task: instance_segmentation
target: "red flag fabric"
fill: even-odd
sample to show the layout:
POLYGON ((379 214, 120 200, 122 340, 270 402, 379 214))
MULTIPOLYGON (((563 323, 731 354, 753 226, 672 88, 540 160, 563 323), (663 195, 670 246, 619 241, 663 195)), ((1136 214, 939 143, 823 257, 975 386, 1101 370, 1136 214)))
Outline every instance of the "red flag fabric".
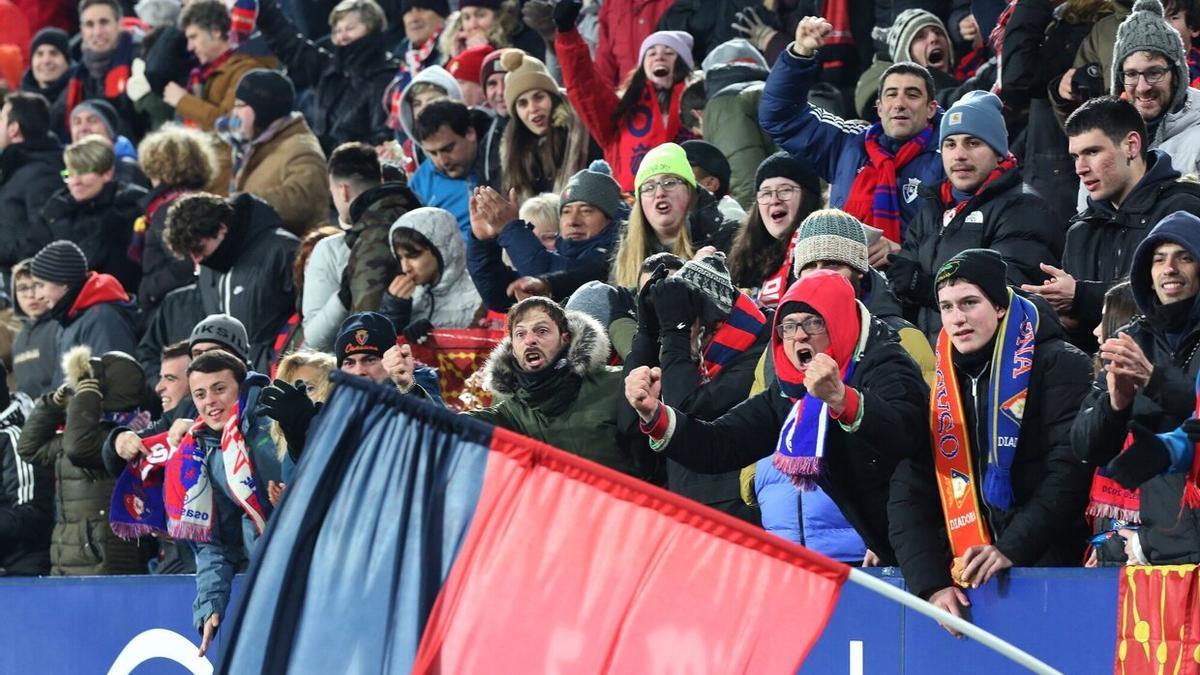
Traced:
POLYGON ((795 672, 828 621, 850 568, 714 510, 570 454, 496 428, 483 487, 467 538, 432 610, 414 665, 414 673, 512 672, 516 673, 795 672))
POLYGON ((447 406, 456 411, 465 411, 486 407, 492 404, 492 393, 483 387, 481 370, 491 352, 506 335, 505 331, 482 328, 462 329, 433 329, 420 344, 412 344, 413 355, 416 359, 437 369, 442 396, 447 406))
POLYGON ((1200 575, 1196 565, 1171 565, 1167 566, 1126 566, 1119 576, 1117 638, 1114 672, 1120 675, 1158 675, 1162 673, 1200 673, 1200 575))

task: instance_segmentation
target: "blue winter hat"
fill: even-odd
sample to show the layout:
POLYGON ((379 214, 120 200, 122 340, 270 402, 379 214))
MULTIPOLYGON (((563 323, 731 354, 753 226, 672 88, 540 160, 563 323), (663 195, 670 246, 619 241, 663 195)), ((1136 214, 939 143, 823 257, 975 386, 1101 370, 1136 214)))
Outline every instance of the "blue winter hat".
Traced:
POLYGON ((1168 215, 1158 222, 1137 247, 1134 253, 1129 278, 1134 299, 1140 313, 1147 315, 1151 314, 1158 303, 1153 287, 1151 272, 1155 250, 1163 243, 1171 242, 1182 246, 1194 256, 1200 257, 1200 217, 1184 211, 1177 211, 1168 215))
POLYGON ((1007 132, 1002 113, 1002 102, 996 95, 989 92, 976 90, 967 94, 957 102, 943 115, 940 130, 940 138, 944 140, 949 136, 964 134, 981 139, 1002 157, 1007 156, 1009 152, 1007 132))

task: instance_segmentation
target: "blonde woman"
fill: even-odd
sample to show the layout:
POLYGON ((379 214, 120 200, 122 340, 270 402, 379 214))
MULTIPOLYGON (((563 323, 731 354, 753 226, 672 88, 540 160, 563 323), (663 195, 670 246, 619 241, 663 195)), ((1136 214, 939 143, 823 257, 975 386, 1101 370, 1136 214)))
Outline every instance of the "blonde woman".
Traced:
MULTIPOLYGON (((332 386, 329 378, 330 374, 336 367, 336 360, 330 353, 306 350, 301 350, 285 356, 280 362, 276 372, 276 378, 289 383, 303 382, 310 400, 317 404, 323 404, 331 392, 332 386)), ((270 434, 278 451, 277 455, 281 461, 288 450, 288 443, 278 421, 271 421, 270 434)))

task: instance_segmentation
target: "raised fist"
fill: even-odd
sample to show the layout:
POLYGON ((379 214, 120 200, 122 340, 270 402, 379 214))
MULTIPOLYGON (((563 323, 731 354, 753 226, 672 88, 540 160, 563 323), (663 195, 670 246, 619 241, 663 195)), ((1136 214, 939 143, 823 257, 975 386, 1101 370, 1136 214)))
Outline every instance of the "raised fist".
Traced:
POLYGON ((792 50, 798 55, 804 57, 811 57, 820 48, 824 45, 826 36, 832 32, 833 28, 831 24, 820 17, 809 16, 802 19, 797 26, 792 50))
POLYGON ((657 367, 640 366, 631 371, 627 376, 625 382, 625 392, 627 400, 644 422, 649 422, 658 408, 661 391, 661 369, 657 367))

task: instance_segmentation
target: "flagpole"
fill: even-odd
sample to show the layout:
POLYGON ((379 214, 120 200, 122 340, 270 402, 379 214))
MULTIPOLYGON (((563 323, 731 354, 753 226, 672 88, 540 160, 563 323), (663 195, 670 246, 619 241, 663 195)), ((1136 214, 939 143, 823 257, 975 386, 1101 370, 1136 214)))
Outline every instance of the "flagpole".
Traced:
POLYGON ((849 576, 849 580, 899 603, 904 606, 952 628, 1033 672, 1046 675, 1063 675, 1059 671, 1019 648, 987 631, 938 607, 886 582, 858 569, 851 568, 849 576))

